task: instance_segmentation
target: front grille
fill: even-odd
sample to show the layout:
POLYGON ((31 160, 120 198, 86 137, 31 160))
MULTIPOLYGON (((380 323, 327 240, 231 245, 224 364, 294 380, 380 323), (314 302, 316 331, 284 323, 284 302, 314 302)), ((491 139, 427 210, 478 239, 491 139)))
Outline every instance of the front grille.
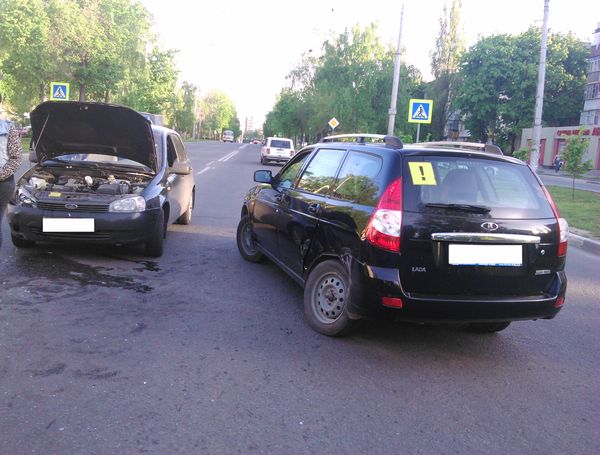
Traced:
POLYGON ((70 205, 69 203, 61 202, 38 202, 37 207, 43 210, 55 211, 64 212, 90 212, 95 213, 108 212, 109 208, 108 204, 99 204, 77 203, 77 208, 69 208, 65 207, 65 204, 70 205))
POLYGON ((31 228, 32 233, 40 238, 43 238, 49 240, 82 240, 80 241, 89 240, 111 240, 112 236, 110 232, 97 232, 43 232, 41 228, 31 228))

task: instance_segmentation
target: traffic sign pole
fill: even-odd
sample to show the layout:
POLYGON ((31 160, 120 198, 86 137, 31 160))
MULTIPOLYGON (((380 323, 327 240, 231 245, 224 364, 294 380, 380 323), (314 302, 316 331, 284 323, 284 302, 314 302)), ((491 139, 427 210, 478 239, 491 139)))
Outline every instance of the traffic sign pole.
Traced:
POLYGON ((416 142, 417 143, 419 143, 420 139, 420 127, 421 123, 418 123, 417 125, 416 142))

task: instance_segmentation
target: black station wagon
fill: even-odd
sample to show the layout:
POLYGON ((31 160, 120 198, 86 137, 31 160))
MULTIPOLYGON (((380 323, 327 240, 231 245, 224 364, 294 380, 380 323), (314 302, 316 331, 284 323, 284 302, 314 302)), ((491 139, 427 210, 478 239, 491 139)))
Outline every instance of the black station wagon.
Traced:
POLYGON ((567 246, 568 228, 540 180, 528 165, 517 159, 481 149, 427 144, 404 145, 394 136, 346 135, 326 138, 321 143, 303 148, 275 177, 267 170, 255 171, 254 180, 259 183, 246 194, 236 237, 239 251, 246 260, 257 262, 266 257, 273 261, 304 287, 304 310, 309 323, 318 332, 333 336, 350 333, 363 318, 381 315, 421 322, 460 322, 477 332, 498 332, 515 320, 551 319, 556 315, 564 303, 567 282, 564 270, 567 246))
POLYGON ((153 125, 139 113, 127 107, 102 103, 50 101, 41 104, 31 112, 33 150, 29 158, 37 163, 19 179, 14 195, 8 206, 8 218, 13 244, 20 248, 33 246, 37 242, 59 242, 95 244, 142 244, 149 256, 162 256, 167 225, 173 222, 190 224, 194 204, 195 182, 191 164, 180 136, 173 130, 153 125))

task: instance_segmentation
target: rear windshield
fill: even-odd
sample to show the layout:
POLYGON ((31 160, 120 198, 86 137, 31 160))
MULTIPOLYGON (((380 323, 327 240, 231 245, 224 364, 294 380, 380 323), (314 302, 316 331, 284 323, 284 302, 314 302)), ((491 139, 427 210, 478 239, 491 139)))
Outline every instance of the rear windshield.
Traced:
POLYGON ((292 148, 291 141, 287 140, 284 140, 275 139, 271 140, 270 146, 276 148, 285 148, 290 149, 292 148))
POLYGON ((553 218, 553 212, 538 181, 527 166, 492 160, 451 156, 419 156, 417 157, 406 157, 403 170, 404 210, 420 212, 437 212, 445 210, 444 205, 453 204, 479 206, 489 209, 488 215, 495 218, 517 219, 553 218))

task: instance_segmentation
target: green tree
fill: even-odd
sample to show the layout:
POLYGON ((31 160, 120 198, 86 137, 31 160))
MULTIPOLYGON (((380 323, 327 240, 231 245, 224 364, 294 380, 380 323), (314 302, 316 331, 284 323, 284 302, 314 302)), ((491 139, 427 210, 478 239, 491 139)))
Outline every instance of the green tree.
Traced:
POLYGON ((231 122, 236 116, 236 112, 235 107, 231 99, 223 92, 219 90, 213 90, 206 95, 202 100, 201 104, 204 115, 204 121, 202 127, 206 136, 215 139, 219 138, 223 130, 228 128, 231 122))
POLYGON ((465 40, 460 25, 460 13, 462 5, 461 0, 453 0, 450 11, 444 6, 442 15, 439 21, 439 31, 434 49, 431 53, 431 67, 435 80, 428 85, 428 92, 437 107, 432 114, 431 134, 437 139, 441 139, 444 134, 444 129, 449 115, 454 93, 458 72, 460 68, 460 60, 465 51, 465 40))
MULTIPOLYGON (((531 126, 534 111, 541 32, 539 28, 532 28, 516 36, 506 35, 495 35, 481 39, 463 56, 456 97, 454 105, 467 116, 466 126, 474 137, 483 141, 489 139, 499 143, 505 149, 514 150, 514 143, 522 128, 531 126)), ((578 118, 585 81, 587 46, 570 35, 554 34, 549 36, 543 120, 547 123, 556 124, 578 118)))
POLYGON ((580 129, 578 134, 569 137, 564 148, 562 153, 565 161, 565 172, 572 177, 572 198, 575 199, 575 179, 580 178, 583 174, 591 169, 592 165, 591 160, 583 161, 583 158, 589 146, 590 142, 589 138, 584 138, 584 129, 580 129))

